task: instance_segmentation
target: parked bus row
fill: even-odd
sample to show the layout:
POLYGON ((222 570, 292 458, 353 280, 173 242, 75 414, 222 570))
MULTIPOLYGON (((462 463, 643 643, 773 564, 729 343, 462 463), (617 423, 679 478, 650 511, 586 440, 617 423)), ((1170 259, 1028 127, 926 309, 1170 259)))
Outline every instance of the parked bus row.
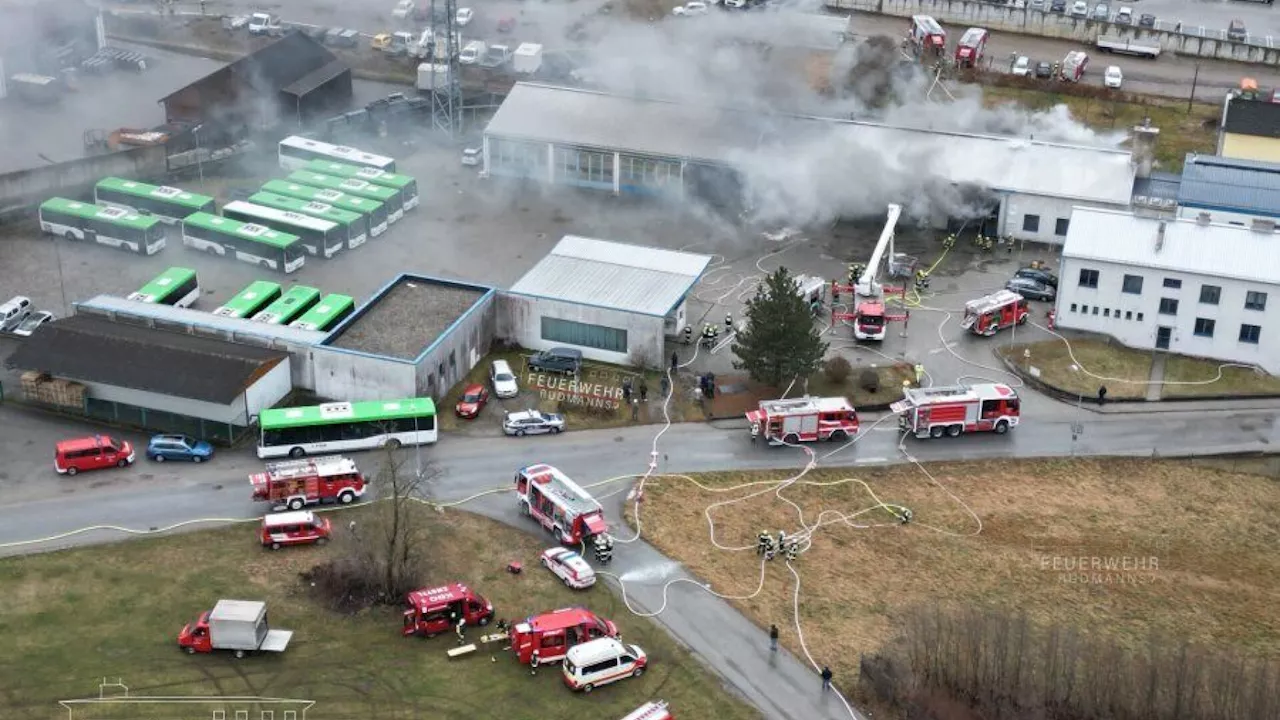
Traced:
POLYGON ((213 312, 216 315, 279 325, 284 324, 297 328, 315 331, 328 331, 355 311, 354 297, 333 293, 322 296, 318 289, 305 286, 296 286, 285 292, 278 283, 267 281, 256 281, 245 288, 213 312))

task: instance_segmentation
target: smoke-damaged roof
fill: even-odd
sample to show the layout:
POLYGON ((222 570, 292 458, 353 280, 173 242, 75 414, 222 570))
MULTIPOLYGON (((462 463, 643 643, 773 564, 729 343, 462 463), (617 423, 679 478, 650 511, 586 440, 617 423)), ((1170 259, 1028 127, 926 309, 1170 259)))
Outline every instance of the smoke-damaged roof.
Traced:
POLYGON ((567 235, 536 265, 509 290, 511 294, 576 303, 646 315, 664 317, 682 300, 710 263, 710 256, 567 235))
POLYGON ((1280 217, 1280 164, 1211 156, 1187 155, 1177 202, 1183 206, 1211 210, 1225 210, 1263 216, 1280 217))
POLYGON ((1273 285, 1280 281, 1280 254, 1275 253, 1276 233, 1258 232, 1249 228, 1222 224, 1199 225, 1194 219, 1164 220, 1138 216, 1128 212, 1081 207, 1074 207, 1063 251, 1064 257, 1161 270, 1180 272, 1273 285))
POLYGON ((953 183, 967 183, 1002 191, 1124 206, 1129 205, 1135 175, 1130 152, 1103 148, 1063 145, 1018 138, 939 132, 836 119, 778 116, 613 95, 594 91, 518 82, 487 126, 485 135, 652 156, 691 160, 733 167, 759 161, 758 152, 764 148, 783 153, 790 147, 812 149, 813 142, 829 144, 832 162, 849 162, 851 175, 859 172, 853 165, 860 149, 882 156, 891 155, 923 176, 934 176, 953 183))

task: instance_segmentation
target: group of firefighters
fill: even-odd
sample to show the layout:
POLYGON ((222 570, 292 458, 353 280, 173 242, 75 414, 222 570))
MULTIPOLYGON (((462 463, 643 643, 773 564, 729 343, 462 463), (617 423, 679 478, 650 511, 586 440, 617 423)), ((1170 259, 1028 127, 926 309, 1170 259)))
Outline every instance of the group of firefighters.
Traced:
POLYGON ((797 558, 799 551, 799 540, 794 537, 788 539, 784 531, 779 531, 776 540, 769 531, 761 531, 758 536, 757 555, 763 555, 766 560, 772 560, 779 552, 785 552, 787 561, 793 561, 797 558))
POLYGON ((612 559, 613 547, 614 542, 612 536, 606 533, 602 533, 594 536, 593 545, 593 549, 596 561, 602 565, 606 565, 610 563, 612 559))
MULTIPOLYGON (((701 331, 699 337, 700 342, 709 347, 714 345, 719 338, 720 330, 716 324, 712 323, 704 323, 701 331)), ((692 344, 694 332, 692 326, 686 325, 683 330, 684 342, 687 345, 692 344)), ((726 314, 724 323, 726 336, 733 333, 734 327, 731 314, 726 314)))

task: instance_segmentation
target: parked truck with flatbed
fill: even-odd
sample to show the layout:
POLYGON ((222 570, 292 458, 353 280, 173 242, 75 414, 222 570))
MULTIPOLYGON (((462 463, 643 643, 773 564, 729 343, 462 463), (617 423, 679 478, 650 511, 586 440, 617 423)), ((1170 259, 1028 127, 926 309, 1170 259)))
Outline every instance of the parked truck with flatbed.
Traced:
POLYGON ((189 654, 213 652, 217 650, 230 651, 239 659, 252 652, 284 652, 294 632, 287 630, 270 629, 268 621, 265 602, 223 599, 219 601, 212 610, 201 614, 197 621, 184 625, 178 637, 179 647, 189 654))
POLYGON ((1129 55, 1154 59, 1160 55, 1162 49, 1158 39, 1141 39, 1132 37, 1102 34, 1098 36, 1096 44, 1100 51, 1117 54, 1129 55))

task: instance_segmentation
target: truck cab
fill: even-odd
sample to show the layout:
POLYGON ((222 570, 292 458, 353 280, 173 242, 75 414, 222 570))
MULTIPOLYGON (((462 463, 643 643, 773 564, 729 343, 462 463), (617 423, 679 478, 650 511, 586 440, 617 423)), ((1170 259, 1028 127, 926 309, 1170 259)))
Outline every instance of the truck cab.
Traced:
POLYGON ((179 647, 185 650, 188 654, 213 652, 209 622, 210 612, 203 612, 195 622, 184 625, 178 636, 179 647))
POLYGON ((454 630, 460 617, 469 626, 486 626, 494 614, 493 604, 461 583, 451 583, 446 585, 412 591, 406 595, 406 608, 403 613, 403 636, 417 635, 429 638, 441 633, 454 630))

